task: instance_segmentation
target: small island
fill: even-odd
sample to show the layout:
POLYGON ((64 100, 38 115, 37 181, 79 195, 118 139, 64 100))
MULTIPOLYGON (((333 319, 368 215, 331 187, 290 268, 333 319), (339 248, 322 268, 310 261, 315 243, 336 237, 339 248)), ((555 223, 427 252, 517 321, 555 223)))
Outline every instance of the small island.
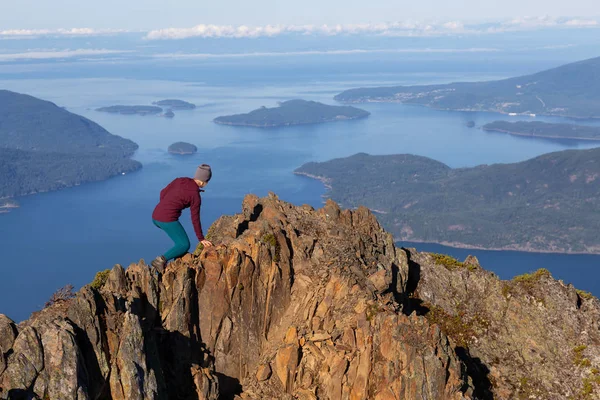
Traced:
POLYGON ((156 101, 158 102, 153 102, 152 104, 157 106, 166 107, 176 110, 191 110, 196 108, 196 105, 182 100, 172 99, 165 99, 167 100, 156 101))
POLYGON ((183 142, 176 142, 169 146, 168 151, 171 154, 182 155, 186 155, 195 154, 197 151, 197 147, 194 145, 189 143, 183 142))
POLYGON ((549 123, 534 121, 535 122, 519 121, 515 122, 499 121, 494 121, 483 126, 482 129, 486 131, 490 131, 506 133, 513 135, 544 138, 563 139, 592 140, 596 141, 600 140, 600 127, 557 123, 549 123))
POLYGON ((169 109, 169 110, 166 111, 163 115, 164 117, 169 118, 174 118, 175 115, 173 111, 169 109))
POLYGON ((222 116, 213 120, 218 124, 267 128, 280 127, 296 125, 313 124, 336 121, 349 120, 364 118, 371 114, 367 111, 349 106, 333 106, 313 101, 299 100, 288 100, 290 101, 280 102, 278 107, 271 108, 263 107, 246 114, 240 114, 228 116, 222 116))
POLYGON ((114 105, 116 106, 103 107, 96 109, 96 111, 116 114, 129 115, 143 115, 141 116, 150 115, 156 115, 162 113, 163 109, 160 107, 152 106, 136 105, 132 106, 122 105, 114 105))

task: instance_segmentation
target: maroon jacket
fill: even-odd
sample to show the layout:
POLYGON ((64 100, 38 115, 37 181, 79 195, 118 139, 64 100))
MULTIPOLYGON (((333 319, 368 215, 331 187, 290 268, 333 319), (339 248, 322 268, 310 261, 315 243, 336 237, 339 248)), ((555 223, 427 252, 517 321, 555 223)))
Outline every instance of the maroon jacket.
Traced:
POLYGON ((181 215, 183 209, 190 207, 192 221, 196 235, 199 241, 204 240, 200 219, 200 209, 201 203, 200 190, 194 179, 184 177, 175 179, 160 192, 160 201, 153 211, 152 218, 160 222, 173 222, 178 220, 181 215))

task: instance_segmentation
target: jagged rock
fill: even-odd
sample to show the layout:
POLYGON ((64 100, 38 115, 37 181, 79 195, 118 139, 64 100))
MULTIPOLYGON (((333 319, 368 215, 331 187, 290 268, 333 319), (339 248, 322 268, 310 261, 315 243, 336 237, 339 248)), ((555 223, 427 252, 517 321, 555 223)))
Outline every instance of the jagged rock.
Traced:
POLYGON ((17 335, 16 325, 11 319, 4 315, 0 313, 0 354, 2 351, 7 352, 11 348, 17 335))
POLYGON ((208 368, 202 368, 197 365, 193 365, 191 368, 192 377, 194 382, 197 398, 199 400, 219 400, 218 392, 218 381, 211 370, 208 368))
POLYGON ((41 398, 56 399, 89 399, 87 387, 83 386, 88 381, 86 372, 81 359, 80 349, 76 342, 76 336, 74 326, 68 321, 60 318, 38 328, 41 335, 41 342, 44 354, 44 367, 37 379, 34 386, 35 392, 40 394, 41 398))
POLYGON ((256 379, 260 382, 264 381, 270 378, 272 373, 272 372, 271 368, 269 364, 261 364, 257 369, 256 375, 256 379))
POLYGON ((509 398, 539 393, 515 386, 526 370, 529 378, 543 378, 553 397, 580 394, 570 379, 587 379, 600 359, 598 351, 598 302, 593 299, 584 299, 573 290, 545 277, 534 285, 509 284, 482 270, 475 258, 452 270, 435 264, 431 256, 396 248, 392 237, 381 229, 375 217, 366 209, 342 210, 330 200, 321 210, 287 204, 272 194, 265 198, 246 196, 239 215, 221 217, 207 232, 215 245, 197 255, 170 263, 160 276, 154 275, 142 261, 126 269, 115 265, 102 288, 83 287, 75 298, 44 309, 16 327, 12 321, 0 318, 0 346, 7 346, 0 354, 0 400, 8 397, 78 399, 224 399, 456 399, 509 398), (466 316, 476 318, 472 324, 462 323, 452 331, 447 321, 459 321, 466 316), (564 368, 567 354, 576 357, 564 368), (562 372, 567 381, 555 383, 562 372))
POLYGON ((2 374, 6 367, 5 353, 7 353, 9 349, 11 349, 17 334, 15 323, 9 318, 2 314, 0 314, 0 375, 2 374))
POLYGON ((38 334, 35 329, 28 327, 21 331, 15 340, 11 349, 12 353, 7 357, 5 370, 0 377, 0 386, 3 390, 1 395, 4 395, 4 391, 12 390, 16 392, 24 391, 31 387, 37 376, 42 370, 44 366, 44 361, 42 345, 38 334))
POLYGON ((275 357, 275 371, 282 385, 287 393, 292 393, 295 376, 300 356, 300 350, 298 344, 289 344, 279 349, 275 357))
POLYGON ((429 255, 412 250, 406 250, 413 266, 413 274, 420 277, 412 297, 423 302, 419 308, 425 308, 427 317, 441 326, 455 341, 477 387, 476 394, 481 397, 504 399, 527 398, 549 399, 568 398, 600 398, 600 301, 588 294, 580 295, 574 288, 554 279, 544 269, 511 281, 503 281, 493 274, 482 269, 473 257, 468 258, 462 266, 456 267, 442 265, 429 255))

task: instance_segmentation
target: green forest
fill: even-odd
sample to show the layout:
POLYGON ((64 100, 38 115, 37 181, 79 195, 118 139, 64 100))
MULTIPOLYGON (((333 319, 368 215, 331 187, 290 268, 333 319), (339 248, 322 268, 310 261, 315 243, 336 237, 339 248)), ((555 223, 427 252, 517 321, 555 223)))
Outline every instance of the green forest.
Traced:
POLYGON ((583 252, 600 253, 600 236, 598 232, 600 221, 600 148, 588 150, 570 150, 548 154, 523 162, 511 164, 482 165, 472 168, 453 169, 440 162, 423 157, 407 155, 372 156, 362 153, 350 157, 319 163, 308 163, 297 169, 297 173, 319 178, 330 186, 329 196, 346 207, 366 206, 376 211, 381 223, 400 240, 425 241, 494 249, 515 249, 529 251, 583 252))
POLYGON ((562 66, 530 75, 495 81, 481 82, 465 82, 436 85, 380 87, 350 89, 335 96, 336 100, 349 103, 372 102, 396 102, 425 105, 438 109, 474 111, 488 111, 505 113, 554 115, 581 118, 600 118, 600 57, 562 66))
POLYGON ((31 96, 0 90, 0 104, 4 104, 0 111, 0 197, 12 197, 34 193, 55 190, 88 182, 101 180, 141 168, 141 164, 129 158, 139 146, 133 141, 111 134, 99 125, 88 119, 72 113, 50 102, 41 100, 31 96))

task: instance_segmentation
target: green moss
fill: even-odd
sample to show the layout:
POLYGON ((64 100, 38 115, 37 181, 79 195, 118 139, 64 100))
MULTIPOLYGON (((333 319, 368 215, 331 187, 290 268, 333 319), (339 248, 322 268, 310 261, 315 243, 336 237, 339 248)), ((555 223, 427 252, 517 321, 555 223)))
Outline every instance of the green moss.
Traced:
POLYGON ((437 264, 442 265, 451 271, 465 268, 470 271, 474 271, 478 268, 473 265, 468 265, 450 256, 436 253, 431 253, 432 256, 437 264))
POLYGON ((582 290, 577 289, 576 291, 579 296, 584 299, 588 300, 594 298, 594 296, 589 292, 582 290))
POLYGON ((517 392, 517 399, 522 400, 528 400, 533 398, 538 399, 545 399, 549 398, 546 391, 540 381, 523 377, 519 381, 519 386, 517 392))
POLYGON ((579 365, 583 367, 591 367, 591 361, 589 359, 585 358, 583 359, 582 359, 579 365))
POLYGON ((528 273, 521 275, 513 277, 513 281, 521 283, 535 283, 539 281, 542 277, 551 277, 551 273, 546 269, 542 268, 532 273, 528 273))
POLYGON ((198 256, 201 254, 204 249, 204 245, 200 242, 197 246, 194 252, 193 251, 193 255, 198 256))
POLYGON ((583 385, 582 392, 582 396, 588 397, 593 394, 594 390, 593 383, 587 380, 584 380, 583 385))
POLYGON ((530 295, 535 297, 545 306, 545 302, 543 298, 539 298, 536 294, 535 289, 539 281, 543 278, 548 277, 552 277, 551 273, 545 268, 542 268, 532 273, 528 273, 514 277, 512 281, 520 287, 524 289, 530 295))
POLYGON ((489 327, 489 321, 481 315, 477 314, 470 316, 463 312, 453 315, 446 312, 443 308, 427 303, 425 305, 430 311, 425 315, 431 324, 437 324, 444 333, 455 341, 458 346, 467 347, 479 336, 481 332, 486 331, 489 327))
POLYGON ((280 245, 277 239, 273 233, 264 234, 260 241, 270 247, 273 253, 273 261, 275 262, 279 262, 281 249, 280 245))
POLYGON ((216 228, 215 224, 212 224, 209 228, 206 235, 205 234, 205 239, 210 241, 214 237, 216 229, 216 228))
POLYGON ((502 282, 502 294, 507 300, 511 294, 512 295, 511 285, 507 282, 502 282))
POLYGON ((95 276, 93 281, 91 282, 90 286, 95 289, 98 290, 102 287, 103 287, 107 280, 111 269, 107 269, 102 271, 97 272, 95 276))
POLYGON ((593 371, 599 371, 595 368, 593 368, 590 375, 582 379, 582 387, 578 394, 577 399, 584 399, 586 400, 594 398, 593 395, 598 392, 600 385, 600 376, 593 371))
POLYGON ((372 321, 378 313, 380 313, 382 310, 378 304, 374 303, 367 306, 366 311, 366 318, 368 321, 372 321))
POLYGON ((583 357, 583 352, 587 349, 587 345, 580 345, 573 348, 573 361, 574 365, 579 366, 585 367, 586 366, 591 366, 591 364, 589 360, 583 357))

